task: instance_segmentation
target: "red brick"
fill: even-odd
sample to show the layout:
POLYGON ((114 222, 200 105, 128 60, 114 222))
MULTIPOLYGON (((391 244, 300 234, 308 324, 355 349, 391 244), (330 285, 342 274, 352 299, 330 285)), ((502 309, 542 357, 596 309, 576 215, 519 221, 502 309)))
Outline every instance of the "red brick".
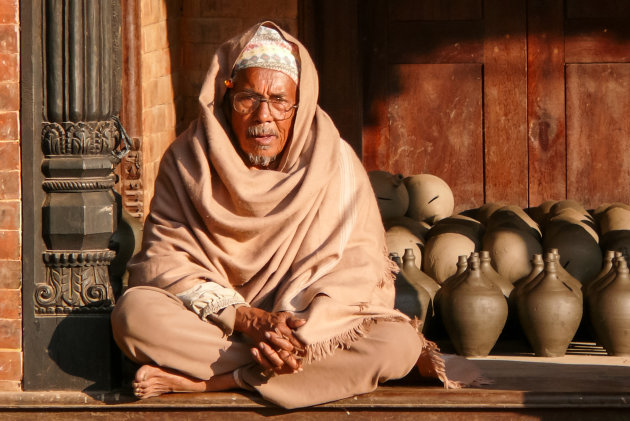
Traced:
POLYGON ((8 380, 19 381, 22 377, 22 353, 19 351, 0 351, 0 380, 8 380))
POLYGON ((0 54, 0 82, 19 82, 19 54, 0 54))
POLYGON ((0 319, 21 319, 21 297, 20 290, 4 289, 6 290, 0 290, 0 319))
POLYGON ((0 348, 15 349, 21 349, 21 339, 22 323, 20 319, 0 319, 0 348))
POLYGON ((0 380, 0 391, 7 392, 20 392, 21 390, 21 381, 16 381, 0 380))
POLYGON ((0 171, 5 171, 20 170, 20 153, 19 144, 16 140, 11 142, 0 142, 0 171))
POLYGON ((21 256, 20 234, 19 231, 14 231, 0 230, 0 260, 20 260, 21 256))
MULTIPOLYGON (((20 175, 19 171, 0 171, 0 200, 5 200, 20 199, 20 175)), ((0 260, 2 257, 0 254, 0 260)))
POLYGON ((19 114, 16 110, 16 112, 0 112, 0 140, 17 140, 19 137, 19 114))
POLYGON ((17 289, 21 288, 22 280, 22 262, 18 260, 0 260, 0 289, 17 289))
POLYGON ((18 0, 0 0, 0 24, 15 24, 19 23, 19 11, 18 0))
POLYGON ((21 214, 21 210, 20 201, 15 200, 13 201, 0 201, 0 229, 7 230, 18 230, 22 227, 20 226, 21 214))
POLYGON ((5 53, 19 53, 18 42, 18 25, 4 25, 0 24, 0 52, 5 53))
POLYGON ((7 83, 0 83, 0 110, 7 111, 15 111, 19 110, 19 103, 20 99, 19 92, 19 83, 13 82, 7 83))

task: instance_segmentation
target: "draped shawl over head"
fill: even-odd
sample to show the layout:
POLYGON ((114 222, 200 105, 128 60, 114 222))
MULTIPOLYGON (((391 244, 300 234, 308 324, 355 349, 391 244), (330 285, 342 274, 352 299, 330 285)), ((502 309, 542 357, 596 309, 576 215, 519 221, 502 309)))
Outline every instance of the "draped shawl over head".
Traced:
POLYGON ((372 322, 381 319, 408 320, 393 308, 394 294, 391 264, 385 255, 384 232, 374 195, 360 161, 340 136, 329 116, 317 106, 318 80, 313 62, 302 44, 269 21, 263 25, 278 29, 286 39, 297 46, 301 67, 299 82, 299 107, 296 113, 292 138, 287 142, 277 170, 259 170, 248 167, 240 156, 222 107, 226 89, 224 81, 230 78, 235 60, 256 31, 259 24, 222 45, 215 54, 200 94, 201 115, 169 148, 162 159, 150 212, 145 225, 142 251, 130 262, 130 286, 149 285, 180 293, 204 282, 214 282, 239 292, 250 305, 270 311, 290 311, 308 320, 295 334, 307 345, 307 360, 319 359, 340 347, 345 347, 362 335, 372 322))

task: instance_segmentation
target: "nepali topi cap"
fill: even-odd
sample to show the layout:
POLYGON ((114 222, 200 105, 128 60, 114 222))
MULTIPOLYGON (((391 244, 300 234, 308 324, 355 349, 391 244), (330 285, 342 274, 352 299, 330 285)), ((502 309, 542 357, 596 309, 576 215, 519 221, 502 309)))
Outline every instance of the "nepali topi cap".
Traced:
POLYGON ((293 48, 292 44, 285 40, 277 30, 261 25, 238 57, 234 66, 234 75, 241 69, 254 67, 265 68, 282 72, 292 78, 297 86, 298 82, 299 66, 296 57, 293 53, 293 48))

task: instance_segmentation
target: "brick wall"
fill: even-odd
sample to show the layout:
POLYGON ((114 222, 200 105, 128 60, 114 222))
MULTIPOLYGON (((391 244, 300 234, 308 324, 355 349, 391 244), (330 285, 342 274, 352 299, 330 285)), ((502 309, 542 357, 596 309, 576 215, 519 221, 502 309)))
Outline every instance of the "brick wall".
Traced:
POLYGON ((20 101, 19 92, 20 88, 19 65, 19 11, 18 0, 0 0, 0 391, 19 391, 22 373, 21 331, 21 209, 19 119, 20 101))
POLYGON ((197 97, 214 52, 220 43, 262 20, 273 20, 294 35, 298 33, 298 0, 141 0, 142 47, 143 143, 143 177, 145 216, 148 212, 148 205, 153 194, 153 185, 161 156, 167 147, 198 115, 197 97))

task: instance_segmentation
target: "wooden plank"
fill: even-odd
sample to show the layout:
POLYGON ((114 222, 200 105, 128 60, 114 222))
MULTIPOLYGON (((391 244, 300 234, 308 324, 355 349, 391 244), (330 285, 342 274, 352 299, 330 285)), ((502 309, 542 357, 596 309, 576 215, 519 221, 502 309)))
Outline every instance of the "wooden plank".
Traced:
POLYGON ((482 110, 482 66, 478 64, 405 64, 390 66, 389 80, 394 82, 389 91, 388 117, 389 123, 389 141, 385 149, 379 151, 386 165, 383 169, 406 176, 421 173, 431 173, 444 179, 453 190, 457 212, 483 204, 482 110))
POLYGON ((568 197, 584 203, 586 207, 595 207, 605 202, 619 201, 630 203, 630 109, 630 63, 624 64, 576 64, 567 66, 567 189, 568 197))
MULTIPOLYGON (((389 132, 387 120, 387 91, 388 87, 387 72, 387 25, 383 25, 383 20, 387 21, 387 2, 383 0, 367 0, 363 7, 359 8, 362 45, 363 93, 363 106, 362 157, 364 165, 368 171, 387 168, 389 158, 388 152, 389 132)), ((398 81, 390 81, 395 84, 398 81)))
POLYGON ((388 55, 390 63, 481 63, 483 59, 483 23, 480 19, 470 21, 438 21, 434 22, 416 21, 390 21, 389 30, 388 55))
POLYGON ((516 0, 512 2, 506 2, 502 0, 485 0, 484 72, 484 122, 485 202, 502 202, 526 207, 528 198, 527 123, 527 55, 526 24, 526 0, 516 0))
POLYGON ((607 17, 609 18, 626 19, 630 18, 630 3, 626 0, 566 0, 567 19, 585 19, 607 17))
POLYGON ((392 20, 470 20, 481 19, 483 15, 482 0, 451 0, 447 1, 433 0, 389 0, 389 15, 392 20))
POLYGON ((342 137, 350 143, 357 154, 361 156, 362 104, 362 90, 360 74, 360 60, 358 26, 358 10, 357 0, 348 0, 341 2, 337 0, 310 0, 302 2, 302 7, 300 35, 312 56, 318 69, 320 93, 319 104, 333 119, 342 137))
POLYGON ((594 19, 567 20, 566 25, 565 57, 566 63, 620 62, 630 62, 630 26, 627 18, 622 20, 615 18, 601 18, 594 19))
POLYGON ((563 0, 528 0, 528 71, 527 96, 528 100, 529 196, 529 206, 535 206, 546 200, 557 200, 566 198, 566 162, 564 91, 564 50, 563 27, 563 0))

